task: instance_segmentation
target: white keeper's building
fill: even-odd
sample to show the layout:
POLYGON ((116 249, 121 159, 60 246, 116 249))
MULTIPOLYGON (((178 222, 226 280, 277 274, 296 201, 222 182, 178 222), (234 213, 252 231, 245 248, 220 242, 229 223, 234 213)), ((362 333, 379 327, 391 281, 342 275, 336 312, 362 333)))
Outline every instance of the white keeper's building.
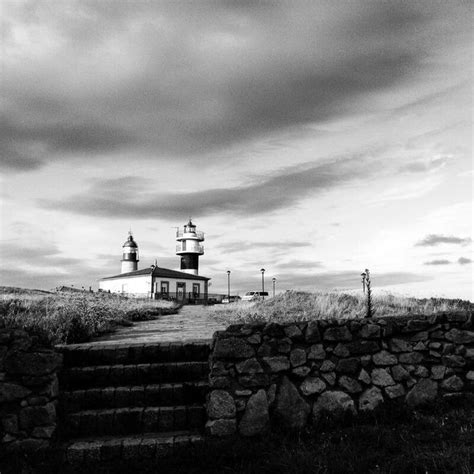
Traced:
POLYGON ((199 275, 198 270, 199 256, 204 254, 204 249, 201 243, 204 239, 204 233, 196 231, 196 226, 190 221, 184 227, 183 231, 177 231, 176 239, 178 243, 176 250, 181 259, 181 271, 178 271, 160 267, 155 264, 143 269, 138 269, 139 256, 137 244, 130 233, 127 240, 123 245, 123 249, 120 274, 99 279, 99 290, 135 297, 158 299, 162 298, 175 300, 179 302, 206 302, 208 297, 208 283, 210 279, 199 275))

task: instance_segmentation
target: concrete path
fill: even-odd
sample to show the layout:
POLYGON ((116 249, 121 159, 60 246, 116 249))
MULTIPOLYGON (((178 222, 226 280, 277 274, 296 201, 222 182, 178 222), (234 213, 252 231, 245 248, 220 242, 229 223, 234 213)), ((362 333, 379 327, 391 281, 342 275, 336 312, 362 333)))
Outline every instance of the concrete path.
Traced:
POLYGON ((189 305, 182 308, 178 314, 161 316, 155 320, 139 322, 135 322, 133 326, 129 327, 120 328, 114 332, 103 336, 89 343, 80 345, 85 345, 133 344, 138 344, 154 342, 193 342, 211 340, 214 333, 216 331, 225 329, 226 325, 213 320, 209 315, 207 306, 189 305))

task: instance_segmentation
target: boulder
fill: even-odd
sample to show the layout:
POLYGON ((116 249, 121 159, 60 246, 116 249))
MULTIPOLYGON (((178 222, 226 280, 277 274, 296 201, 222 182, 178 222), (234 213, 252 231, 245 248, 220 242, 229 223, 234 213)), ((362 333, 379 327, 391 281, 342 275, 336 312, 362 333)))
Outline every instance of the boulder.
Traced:
POLYGON ((308 376, 303 382, 300 386, 301 392, 306 396, 312 395, 316 393, 320 393, 324 391, 326 387, 325 382, 318 377, 312 376, 308 376))
POLYGON ((347 392, 352 394, 353 393, 357 393, 362 392, 362 388, 360 384, 356 380, 345 375, 344 375, 340 377, 338 382, 340 387, 344 389, 347 392))
POLYGON ((49 403, 43 406, 26 407, 21 410, 19 415, 20 427, 23 430, 28 431, 32 428, 42 425, 52 425, 56 423, 56 409, 54 403, 49 403))
POLYGON ((381 330, 380 326, 373 324, 367 324, 362 327, 362 328, 360 332, 360 336, 366 339, 375 339, 379 338, 381 334, 381 330))
POLYGON ((268 402, 265 390, 261 389, 258 392, 250 397, 239 425, 239 432, 244 436, 252 436, 263 433, 268 428, 269 422, 268 402))
POLYGON ((410 391, 407 396, 406 401, 409 407, 414 408, 420 406, 425 405, 432 402, 436 399, 438 392, 438 384, 434 381, 428 378, 420 380, 410 391))
POLYGON ((444 380, 441 384, 441 386, 444 390, 452 392, 456 392, 461 391, 464 386, 464 384, 461 378, 455 375, 454 375, 444 380))
POLYGON ((412 344, 404 340, 394 338, 390 341, 389 346, 391 351, 394 352, 407 352, 412 350, 412 344))
POLYGON ((405 390, 402 384, 396 384, 396 385, 385 387, 385 392, 390 399, 398 398, 404 395, 405 395, 405 390))
POLYGON ((408 371, 402 366, 398 365, 391 368, 393 377, 396 381, 402 381, 410 379, 410 375, 408 371))
POLYGON ((354 357, 355 358, 340 359, 338 362, 335 370, 338 372, 348 374, 354 374, 358 373, 360 366, 360 361, 359 359, 354 357))
POLYGON ((347 414, 355 415, 356 413, 354 402, 348 394, 340 391, 327 391, 318 397, 317 401, 314 404, 312 413, 314 422, 317 423, 323 415, 328 415, 333 418, 340 418, 347 414))
POLYGON ((371 378, 367 371, 365 369, 361 369, 361 371, 357 379, 365 384, 371 384, 371 378))
POLYGON ((236 364, 236 368, 238 373, 252 374, 259 373, 264 373, 263 369, 260 364, 255 357, 254 358, 248 359, 236 364))
POLYGON ((305 349, 298 348, 293 350, 292 350, 290 354, 290 362, 292 367, 297 367, 302 365, 305 364, 307 358, 305 349))
POLYGON ((326 356, 326 352, 322 344, 315 344, 310 347, 310 351, 308 355, 308 359, 313 360, 324 360, 326 356))
POLYGON ((275 408, 274 412, 275 418, 281 425, 291 430, 300 430, 306 425, 308 416, 310 412, 310 407, 306 401, 302 398, 297 389, 286 376, 284 376, 278 390, 275 403, 275 408))
POLYGON ((378 406, 384 402, 384 398, 380 389, 376 387, 372 387, 363 392, 359 399, 359 410, 362 412, 367 412, 375 410, 378 406))
POLYGON ((405 364, 418 364, 423 360, 423 356, 421 353, 417 352, 407 352, 409 353, 404 353, 399 356, 399 359, 400 363, 405 364))
POLYGON ((307 326, 305 334, 305 338, 307 342, 317 342, 321 341, 321 336, 319 330, 319 323, 316 321, 310 321, 307 326))
POLYGON ((436 380, 440 380, 443 379, 446 371, 446 367, 442 365, 431 366, 431 374, 432 379, 436 380))
POLYGON ((468 344, 474 342, 474 331, 462 330, 457 329, 453 328, 445 334, 446 339, 457 344, 468 344))
POLYGON ((270 372, 274 373, 284 371, 289 369, 290 367, 290 363, 287 357, 283 356, 276 356, 272 357, 265 357, 262 359, 265 365, 267 365, 270 371, 270 372))
POLYGON ((235 402, 233 398, 227 391, 221 390, 214 390, 210 393, 209 400, 207 406, 207 411, 210 419, 233 418, 236 416, 236 411, 235 402))
POLYGON ((329 328, 325 331, 323 336, 324 340, 331 341, 352 341, 352 334, 346 326, 339 326, 335 327, 329 328))
POLYGON ((23 386, 12 383, 0 383, 0 403, 10 402, 14 400, 22 399, 29 395, 31 391, 23 386))
POLYGON ((377 353, 372 356, 374 364, 378 366, 386 366, 395 365, 399 362, 396 356, 385 350, 381 350, 383 351, 377 353))
POLYGON ((349 351, 351 355, 356 355, 369 354, 374 353, 379 351, 380 349, 379 343, 373 340, 357 340, 359 341, 354 341, 350 343, 346 344, 346 347, 349 351))

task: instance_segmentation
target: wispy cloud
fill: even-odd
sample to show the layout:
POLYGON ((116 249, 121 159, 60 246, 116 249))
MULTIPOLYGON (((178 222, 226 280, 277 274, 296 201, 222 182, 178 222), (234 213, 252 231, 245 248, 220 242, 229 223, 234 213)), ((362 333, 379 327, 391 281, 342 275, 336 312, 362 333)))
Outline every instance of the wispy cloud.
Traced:
POLYGON ((460 257, 457 261, 459 264, 463 265, 472 263, 472 260, 468 258, 464 257, 460 257))
POLYGON ((424 265, 431 265, 435 266, 440 265, 446 265, 451 264, 451 261, 444 259, 435 259, 435 260, 424 262, 424 265))
POLYGON ((471 242, 471 238, 465 238, 453 236, 449 236, 437 234, 429 234, 422 240, 416 243, 415 246, 435 246, 441 244, 451 244, 466 245, 471 242))

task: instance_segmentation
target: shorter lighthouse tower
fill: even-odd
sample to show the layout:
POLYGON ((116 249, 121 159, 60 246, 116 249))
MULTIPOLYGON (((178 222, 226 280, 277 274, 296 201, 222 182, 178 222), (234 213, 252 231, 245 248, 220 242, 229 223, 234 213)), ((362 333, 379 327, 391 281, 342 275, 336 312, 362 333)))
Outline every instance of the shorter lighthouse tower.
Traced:
POLYGON ((136 271, 138 268, 138 264, 139 260, 138 255, 138 246, 134 239, 130 230, 127 240, 123 245, 123 253, 121 263, 121 274, 136 271))
POLYGON ((176 247, 176 254, 181 256, 181 263, 180 267, 181 271, 189 274, 198 275, 199 263, 199 256, 204 254, 204 248, 201 244, 204 240, 204 233, 196 231, 196 227, 192 222, 190 218, 189 221, 184 227, 183 231, 177 230, 176 239, 178 243, 176 247))

